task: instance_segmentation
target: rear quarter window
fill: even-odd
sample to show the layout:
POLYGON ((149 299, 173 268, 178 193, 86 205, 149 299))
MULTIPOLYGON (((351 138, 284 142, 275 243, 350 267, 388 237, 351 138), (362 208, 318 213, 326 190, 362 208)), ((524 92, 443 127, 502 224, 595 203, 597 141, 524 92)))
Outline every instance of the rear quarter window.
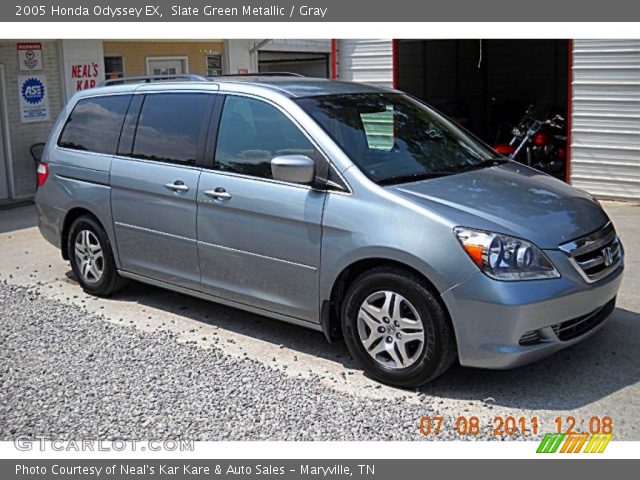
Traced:
POLYGON ((87 98, 79 100, 67 120, 58 141, 58 146, 70 149, 108 154, 115 154, 122 125, 131 97, 131 95, 114 95, 108 96, 87 98))

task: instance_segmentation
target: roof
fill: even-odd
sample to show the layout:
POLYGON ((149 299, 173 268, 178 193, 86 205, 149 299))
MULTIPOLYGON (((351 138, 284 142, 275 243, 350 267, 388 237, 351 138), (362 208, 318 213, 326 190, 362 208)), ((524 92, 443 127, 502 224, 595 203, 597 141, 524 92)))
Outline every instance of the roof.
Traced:
POLYGON ((347 94, 360 93, 378 93, 392 91, 388 88, 369 84, 332 80, 323 78, 301 77, 284 76, 280 77, 272 76, 267 77, 255 76, 241 76, 237 77, 229 76, 213 80, 221 85, 228 82, 243 82, 276 90, 295 98, 315 96, 347 94))
POLYGON ((331 80, 322 78, 302 77, 288 75, 280 76, 240 75, 242 76, 225 76, 213 78, 195 77, 189 80, 169 79, 146 83, 139 77, 130 78, 134 83, 113 84, 82 91, 79 96, 89 96, 98 94, 131 92, 135 90, 160 89, 196 89, 217 90, 227 85, 235 85, 246 84, 256 87, 264 88, 287 96, 291 98, 297 98, 328 95, 389 92, 393 90, 385 87, 361 83, 331 80))

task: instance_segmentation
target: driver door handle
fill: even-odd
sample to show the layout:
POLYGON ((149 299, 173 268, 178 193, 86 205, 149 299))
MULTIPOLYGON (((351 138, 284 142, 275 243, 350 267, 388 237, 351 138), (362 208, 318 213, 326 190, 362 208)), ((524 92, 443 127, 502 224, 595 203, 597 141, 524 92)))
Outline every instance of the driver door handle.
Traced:
POLYGON ((231 199, 231 194, 227 192, 224 188, 219 187, 212 190, 207 190, 203 192, 205 195, 216 200, 223 201, 225 201, 231 199))
POLYGON ((183 181, 178 180, 173 183, 168 183, 163 186, 168 189, 178 193, 186 193, 189 189, 189 187, 185 185, 183 181))

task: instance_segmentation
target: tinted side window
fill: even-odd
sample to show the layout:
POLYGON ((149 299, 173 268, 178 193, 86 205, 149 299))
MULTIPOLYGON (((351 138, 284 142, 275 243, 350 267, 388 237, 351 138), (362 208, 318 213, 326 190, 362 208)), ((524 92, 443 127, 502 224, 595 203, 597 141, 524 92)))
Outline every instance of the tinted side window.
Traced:
POLYGON ((100 97, 88 98, 78 101, 65 125, 58 141, 58 145, 65 148, 109 154, 115 154, 123 121, 130 99, 132 95, 116 95, 100 97))
POLYGON ((135 137, 132 156, 138 158, 174 163, 189 164, 195 164, 208 126, 214 98, 212 94, 186 93, 174 94, 151 94, 147 95, 142 106, 135 137))
POLYGON ((264 178, 272 178, 270 162, 273 157, 291 154, 302 154, 317 160, 315 147, 292 121, 276 108, 264 102, 246 97, 228 96, 225 101, 218 133, 214 169, 234 172, 264 178))

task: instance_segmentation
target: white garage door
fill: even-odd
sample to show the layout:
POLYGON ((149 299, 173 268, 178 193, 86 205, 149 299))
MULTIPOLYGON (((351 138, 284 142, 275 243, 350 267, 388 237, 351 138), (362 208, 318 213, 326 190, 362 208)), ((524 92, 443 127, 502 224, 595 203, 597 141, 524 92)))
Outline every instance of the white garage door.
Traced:
POLYGON ((571 145, 571 184, 597 195, 640 200, 640 40, 575 40, 573 51, 572 134, 571 145))
POLYGON ((350 40, 338 40, 338 69, 338 78, 342 80, 369 83, 391 87, 393 82, 393 65, 392 40, 372 40, 352 39, 350 40))

